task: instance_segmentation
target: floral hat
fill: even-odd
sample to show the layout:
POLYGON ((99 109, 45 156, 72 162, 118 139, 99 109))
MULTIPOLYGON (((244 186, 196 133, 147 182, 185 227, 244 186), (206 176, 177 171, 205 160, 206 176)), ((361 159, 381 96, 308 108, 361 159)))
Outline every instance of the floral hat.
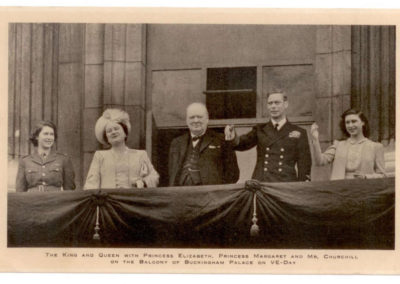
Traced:
POLYGON ((128 132, 129 135, 131 128, 131 126, 130 121, 128 113, 122 110, 118 109, 114 109, 110 108, 112 109, 106 109, 103 113, 101 117, 97 120, 95 127, 95 135, 98 141, 102 144, 107 145, 106 141, 104 139, 104 134, 105 128, 108 122, 112 121, 113 122, 120 123, 124 124, 127 128, 128 132))

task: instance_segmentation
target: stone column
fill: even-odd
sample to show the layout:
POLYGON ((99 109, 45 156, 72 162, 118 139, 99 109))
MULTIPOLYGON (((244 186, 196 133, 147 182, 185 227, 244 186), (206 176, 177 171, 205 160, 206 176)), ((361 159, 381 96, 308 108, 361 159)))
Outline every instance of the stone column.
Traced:
MULTIPOLYGON (((316 91, 315 110, 313 114, 316 122, 319 126, 320 138, 321 146, 323 151, 336 139, 340 139, 342 136, 339 126, 340 116, 346 109, 350 108, 351 86, 351 26, 318 26, 316 33, 316 61, 315 65, 316 91)), ((314 180, 318 180, 329 179, 330 171, 330 167, 322 167, 324 168, 313 167, 313 176, 314 180)))
POLYGON ((106 108, 120 108, 125 110, 129 113, 132 128, 127 143, 129 147, 143 149, 145 142, 145 90, 146 40, 144 24, 87 24, 85 31, 85 90, 83 121, 83 147, 84 153, 83 172, 86 177, 94 152, 104 147, 97 142, 94 132, 95 122, 106 108))
POLYGON ((112 24, 105 26, 104 65, 104 93, 103 104, 104 108, 111 107, 115 107, 124 109, 129 113, 132 127, 131 134, 128 139, 128 146, 135 148, 143 148, 145 143, 145 84, 146 48, 145 24, 112 24))
POLYGON ((83 178, 82 165, 82 141, 81 133, 82 117, 84 85, 84 73, 83 69, 84 55, 83 49, 84 43, 84 32, 85 28, 83 24, 60 24, 59 29, 59 34, 58 79, 57 102, 56 101, 59 133, 57 144, 59 150, 71 156, 75 172, 75 178, 78 188, 83 178))
POLYGON ((104 36, 105 24, 87 24, 85 28, 85 59, 84 68, 85 72, 84 93, 85 93, 84 98, 83 123, 82 127, 83 147, 83 173, 84 177, 83 182, 84 184, 86 177, 94 152, 102 146, 97 141, 95 137, 94 129, 96 121, 102 113, 103 109, 103 89, 104 67, 104 36))

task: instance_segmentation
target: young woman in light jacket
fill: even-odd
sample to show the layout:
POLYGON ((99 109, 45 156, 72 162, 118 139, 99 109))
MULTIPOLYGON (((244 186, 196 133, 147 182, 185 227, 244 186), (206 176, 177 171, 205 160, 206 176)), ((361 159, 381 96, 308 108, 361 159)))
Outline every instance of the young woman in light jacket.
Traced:
POLYGON ((96 123, 95 132, 97 140, 102 144, 112 146, 109 150, 96 151, 93 158, 87 177, 84 189, 98 189, 133 188, 156 187, 158 184, 159 176, 149 159, 146 151, 142 150, 131 149, 126 146, 127 135, 129 135, 131 127, 128 114, 124 111, 117 109, 107 109, 96 123))
POLYGON ((311 127, 312 146, 315 154, 315 159, 318 167, 332 162, 331 180, 361 178, 378 178, 385 177, 384 153, 382 144, 374 142, 369 139, 369 126, 368 121, 363 113, 355 109, 350 109, 342 113, 340 125, 342 131, 348 137, 346 140, 336 141, 322 154, 319 142, 318 126, 314 123, 311 127))

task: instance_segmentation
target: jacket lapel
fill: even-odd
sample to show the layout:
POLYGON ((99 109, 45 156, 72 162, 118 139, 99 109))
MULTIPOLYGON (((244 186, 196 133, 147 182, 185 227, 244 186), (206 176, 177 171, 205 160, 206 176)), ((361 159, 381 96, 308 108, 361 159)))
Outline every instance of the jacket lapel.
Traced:
POLYGON ((345 171, 347 160, 348 149, 350 145, 349 146, 350 143, 348 139, 347 140, 343 142, 339 142, 339 143, 336 149, 335 158, 333 162, 331 177, 332 180, 340 179, 344 179, 345 177, 345 171))
MULTIPOLYGON (((102 179, 100 184, 102 189, 104 187, 105 188, 112 187, 116 188, 116 171, 115 158, 113 154, 111 149, 104 151, 103 156, 104 154, 104 158, 105 164, 102 168, 103 168, 103 172, 102 173, 105 178, 102 179)), ((100 175, 100 179, 101 177, 102 175, 100 175)))
POLYGON ((55 151, 51 151, 48 157, 47 158, 44 163, 46 164, 54 161, 55 159, 56 161, 56 153, 55 151))
POLYGON ((208 132, 209 131, 207 131, 202 138, 200 142, 200 147, 199 151, 201 152, 206 148, 207 148, 210 143, 211 143, 213 139, 213 135, 212 137, 208 132))
POLYGON ((272 123, 270 120, 263 129, 263 130, 270 139, 267 140, 269 140, 267 144, 267 146, 269 146, 284 137, 287 136, 291 129, 289 121, 286 122, 281 129, 277 132, 275 130, 272 125, 272 123))
POLYGON ((264 126, 262 129, 265 134, 270 136, 274 134, 274 129, 271 121, 268 121, 264 126))
POLYGON ((182 139, 179 144, 180 144, 179 151, 178 164, 177 162, 178 168, 179 169, 180 169, 183 162, 188 145, 189 141, 189 133, 187 133, 182 136, 182 139))
POLYGON ((32 152, 32 161, 36 163, 41 165, 42 164, 43 164, 42 160, 37 151, 36 150, 33 154, 32 152))
POLYGON ((44 162, 36 150, 32 155, 33 159, 32 159, 35 163, 40 164, 40 165, 49 163, 54 161, 55 159, 56 161, 57 156, 55 151, 50 151, 49 156, 47 157, 45 161, 44 162))
POLYGON ((132 185, 132 177, 139 177, 142 172, 141 173, 142 165, 139 159, 137 159, 137 150, 128 148, 127 151, 128 158, 129 176, 129 183, 131 187, 132 185))

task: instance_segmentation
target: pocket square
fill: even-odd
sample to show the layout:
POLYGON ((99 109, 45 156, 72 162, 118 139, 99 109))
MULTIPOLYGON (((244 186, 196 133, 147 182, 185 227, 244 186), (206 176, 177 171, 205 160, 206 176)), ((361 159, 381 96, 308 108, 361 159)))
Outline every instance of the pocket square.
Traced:
POLYGON ((209 145, 209 148, 212 149, 220 148, 221 146, 216 145, 218 146, 213 145, 209 145))

